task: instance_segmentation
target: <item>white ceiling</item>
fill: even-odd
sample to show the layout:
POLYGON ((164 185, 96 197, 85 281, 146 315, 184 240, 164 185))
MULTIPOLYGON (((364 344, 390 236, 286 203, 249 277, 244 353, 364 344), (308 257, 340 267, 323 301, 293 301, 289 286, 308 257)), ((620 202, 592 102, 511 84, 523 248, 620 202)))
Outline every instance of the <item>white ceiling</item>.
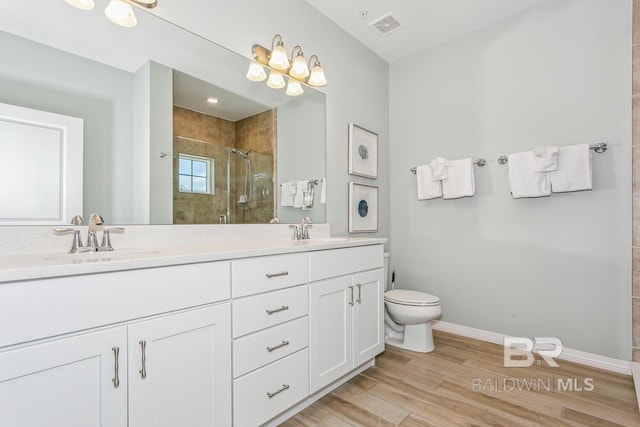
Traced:
POLYGON ((348 0, 305 0, 352 36, 389 63, 423 50, 456 38, 524 11, 549 0, 348 0), (390 13, 402 24, 398 29, 383 35, 368 25, 373 22, 390 13), (366 11, 366 17, 361 17, 361 10, 366 11))

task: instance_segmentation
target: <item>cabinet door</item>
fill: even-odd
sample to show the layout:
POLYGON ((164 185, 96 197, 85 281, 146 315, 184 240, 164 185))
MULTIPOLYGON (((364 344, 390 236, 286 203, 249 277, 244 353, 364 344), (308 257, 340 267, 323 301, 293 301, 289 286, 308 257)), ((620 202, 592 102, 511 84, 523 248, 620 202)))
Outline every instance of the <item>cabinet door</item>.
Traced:
POLYGON ((230 302, 219 305, 180 313, 129 325, 129 427, 170 427, 181 426, 198 427, 231 426, 231 347, 230 302))
POLYGON ((309 290, 309 318, 310 394, 344 375, 353 368, 352 325, 353 289, 351 276, 311 284, 309 290))
POLYGON ((4 427, 67 427, 71 426, 94 427, 119 427, 127 425, 127 404, 126 327, 120 327, 47 342, 0 353, 0 425, 4 427), (115 347, 118 351, 118 373, 116 374, 115 347))
POLYGON ((358 366, 363 363, 372 358, 384 350, 384 316, 383 299, 384 269, 378 269, 372 271, 356 274, 353 279, 355 287, 354 324, 354 366, 358 366))

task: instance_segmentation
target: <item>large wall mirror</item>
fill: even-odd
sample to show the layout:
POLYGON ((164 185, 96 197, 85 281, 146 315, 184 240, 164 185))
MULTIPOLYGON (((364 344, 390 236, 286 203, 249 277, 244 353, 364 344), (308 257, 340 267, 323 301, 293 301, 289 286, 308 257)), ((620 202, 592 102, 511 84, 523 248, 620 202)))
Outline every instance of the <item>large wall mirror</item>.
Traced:
MULTIPOLYGON (((88 12, 75 9, 61 0, 42 1, 36 8, 26 2, 0 0, 0 51, 5 59, 0 62, 0 103, 79 118, 84 122, 83 157, 83 216, 99 212, 109 224, 234 223, 267 223, 275 216, 285 223, 299 222, 302 216, 309 216, 316 222, 326 222, 325 206, 320 199, 326 167, 325 145, 326 95, 307 86, 302 96, 294 97, 246 79, 248 59, 142 10, 136 10, 138 25, 133 28, 118 27, 105 18, 100 5, 88 12), (289 206, 287 193, 282 194, 282 188, 291 189, 299 180, 312 182, 304 189, 313 189, 313 202, 303 208, 289 206), (218 103, 207 102, 214 97, 218 103)), ((45 187, 35 184, 21 190, 36 196, 45 187)))

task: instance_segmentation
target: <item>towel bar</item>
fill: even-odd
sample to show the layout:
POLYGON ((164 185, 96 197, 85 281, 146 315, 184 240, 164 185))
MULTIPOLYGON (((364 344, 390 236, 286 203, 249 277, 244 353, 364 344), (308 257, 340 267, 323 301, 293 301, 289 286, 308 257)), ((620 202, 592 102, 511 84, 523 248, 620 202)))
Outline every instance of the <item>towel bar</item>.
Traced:
MULTIPOLYGON (((608 149, 608 145, 605 143, 599 143, 597 144, 592 144, 588 147, 593 150, 597 153, 603 153, 608 149)), ((504 155, 500 155, 497 160, 499 164, 503 165, 507 163, 508 161, 508 157, 504 155)))
MULTIPOLYGON (((480 167, 482 167, 486 165, 486 159, 482 158, 480 158, 476 160, 471 163, 478 165, 480 167)), ((410 169, 411 173, 416 174, 417 167, 413 167, 410 169)))

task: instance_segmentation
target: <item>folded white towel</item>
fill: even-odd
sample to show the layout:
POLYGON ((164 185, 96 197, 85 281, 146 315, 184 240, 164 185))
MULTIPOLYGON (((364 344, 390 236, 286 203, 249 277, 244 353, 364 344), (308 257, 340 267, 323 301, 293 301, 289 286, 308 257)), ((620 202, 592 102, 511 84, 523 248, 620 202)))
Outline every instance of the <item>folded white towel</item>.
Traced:
POLYGON ((527 151, 508 155, 508 177, 509 185, 513 198, 540 197, 551 195, 551 187, 549 178, 547 173, 537 173, 535 170, 535 156, 532 151, 527 151))
POLYGON ((560 147, 560 151, 558 157, 558 169, 552 172, 548 172, 551 183, 552 192, 565 192, 587 190, 592 190, 592 154, 588 144, 579 144, 560 147))
POLYGON ((281 185, 281 206, 285 207, 289 207, 293 206, 295 192, 297 183, 294 181, 289 182, 283 182, 281 185), (294 192, 292 194, 292 188, 294 192))
POLYGON ((437 198, 442 196, 442 186, 441 181, 432 181, 432 170, 430 165, 421 165, 416 168, 417 186, 418 200, 425 200, 437 198))
POLYGON ((321 191, 320 202, 322 204, 326 204, 327 202, 327 197, 326 192, 327 190, 326 185, 327 187, 326 181, 327 181, 325 176, 322 181, 321 191))
POLYGON ((556 170, 558 166, 558 159, 559 147, 555 146, 541 146, 534 149, 533 151, 535 163, 535 172, 548 172, 556 170))
POLYGON ((295 181, 296 185, 296 192, 294 196, 293 205, 294 208, 302 208, 304 204, 304 192, 307 191, 308 184, 308 180, 298 180, 300 181, 295 181))
POLYGON ((464 159, 449 161, 449 164, 447 172, 448 177, 442 181, 443 193, 444 199, 452 199, 464 197, 469 197, 475 195, 475 187, 474 166, 471 158, 464 159))
POLYGON ((438 181, 443 180, 447 178, 447 169, 449 165, 449 161, 444 158, 440 157, 435 157, 437 158, 433 160, 429 164, 432 170, 432 175, 431 177, 432 181, 438 181))

